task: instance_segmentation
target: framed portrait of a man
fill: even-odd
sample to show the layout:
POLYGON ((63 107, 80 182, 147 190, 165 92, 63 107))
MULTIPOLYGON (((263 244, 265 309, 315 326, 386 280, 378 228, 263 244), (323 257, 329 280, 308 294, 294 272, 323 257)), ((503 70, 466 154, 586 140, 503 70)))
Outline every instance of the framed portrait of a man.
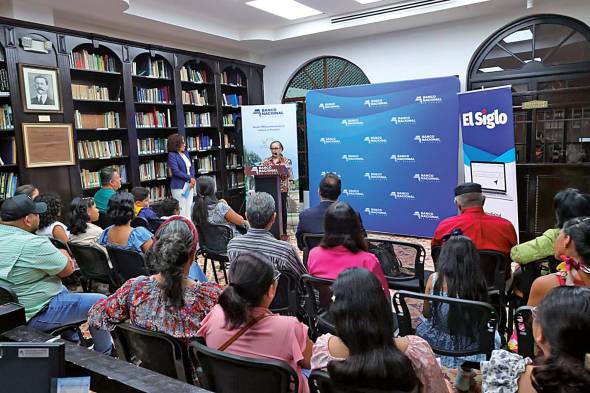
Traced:
POLYGON ((23 101, 23 108, 25 112, 35 112, 58 113, 63 112, 60 92, 59 87, 59 72, 57 68, 32 65, 27 65, 19 64, 20 76, 21 93, 23 101))

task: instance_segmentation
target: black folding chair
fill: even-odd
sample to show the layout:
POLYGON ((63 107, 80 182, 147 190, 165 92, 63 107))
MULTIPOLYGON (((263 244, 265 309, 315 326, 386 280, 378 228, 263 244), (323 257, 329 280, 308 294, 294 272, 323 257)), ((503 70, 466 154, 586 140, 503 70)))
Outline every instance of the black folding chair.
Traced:
POLYGON ((425 286, 425 274, 424 267, 426 252, 423 246, 419 244, 394 240, 373 238, 367 238, 366 240, 370 247, 369 251, 377 247, 381 250, 393 250, 392 257, 398 260, 402 269, 401 274, 397 276, 386 276, 390 289, 401 290, 406 290, 416 292, 424 292, 425 286), (406 274, 404 270, 411 272, 406 274), (413 268, 407 267, 412 264, 413 268))
POLYGON ((208 262, 210 262, 216 283, 219 283, 219 279, 217 275, 217 271, 215 267, 215 261, 219 262, 220 267, 223 273, 226 284, 228 282, 226 265, 229 261, 227 254, 227 246, 229 242, 233 237, 233 231, 229 226, 208 223, 206 224, 197 226, 200 248, 199 252, 203 255, 204 259, 203 273, 206 274, 208 262))
POLYGON ((132 250, 121 249, 121 248, 106 246, 110 260, 113 267, 113 275, 115 284, 120 287, 126 280, 140 276, 148 276, 149 272, 143 254, 132 250))
POLYGON ((148 219, 149 224, 151 228, 152 229, 150 229, 152 233, 155 233, 160 226, 165 220, 158 218, 154 218, 156 219, 148 219))
POLYGON ((298 377, 295 371, 285 362, 276 360, 256 359, 235 355, 227 352, 223 352, 212 349, 194 340, 189 348, 193 360, 197 360, 199 365, 198 372, 200 385, 204 388, 219 393, 297 393, 299 388, 298 377))
POLYGON ((139 366, 194 385, 194 379, 191 362, 188 353, 188 347, 169 335, 161 332, 149 331, 132 325, 127 323, 122 323, 117 325, 112 334, 114 342, 118 355, 121 359, 139 366))
POLYGON ((332 302, 332 291, 331 286, 335 280, 316 277, 306 274, 302 276, 303 283, 307 293, 306 302, 306 310, 310 320, 309 325, 312 332, 312 336, 315 337, 325 333, 336 334, 335 328, 329 317, 329 309, 332 302))
POLYGON ((438 261, 439 257, 441 252, 442 246, 438 245, 431 247, 431 255, 435 269, 435 271, 438 263, 438 261))
POLYGON ((300 304, 300 300, 303 296, 300 292, 300 281, 297 275, 288 270, 279 270, 281 274, 279 278, 277 289, 272 303, 270 304, 269 309, 274 313, 290 316, 296 316, 301 315, 300 304))
POLYGON ((139 227, 143 227, 151 231, 151 226, 146 218, 142 217, 134 217, 130 223, 131 227, 135 228, 139 227))
POLYGON ((3 304, 11 302, 14 303, 19 303, 18 298, 16 294, 12 288, 5 284, 0 283, 0 305, 3 304))
POLYGON ((516 330, 518 346, 518 352, 521 356, 533 359, 535 356, 535 343, 533 335, 532 324, 533 320, 532 315, 533 311, 533 307, 528 306, 524 306, 517 309, 514 316, 514 325, 516 330))
MULTIPOLYGON (((310 389, 310 393, 339 393, 339 389, 333 386, 328 372, 321 370, 313 370, 308 380, 310 389)), ((360 386, 358 387, 346 386, 346 393, 412 393, 389 389, 385 390, 367 388, 360 386)))
POLYGON ((498 330, 503 338, 508 330, 509 320, 507 313, 508 299, 507 294, 506 281, 511 275, 510 260, 506 254, 493 250, 478 250, 480 266, 487 283, 490 303, 494 306, 499 317, 498 330))
POLYGON ((303 263, 306 268, 308 267, 308 263, 309 252, 315 247, 319 245, 323 237, 323 234, 302 233, 303 251, 303 263))
POLYGON ((80 245, 69 242, 68 245, 80 270, 81 276, 81 282, 84 292, 92 292, 92 285, 94 281, 109 285, 109 292, 114 292, 117 286, 113 278, 113 272, 110 267, 107 255, 104 251, 96 247, 80 245))
POLYGON ((48 238, 53 245, 59 250, 64 250, 71 254, 71 252, 67 244, 58 239, 52 238, 53 237, 48 237, 48 238))
POLYGON ((107 213, 100 212, 99 217, 99 219, 95 222, 93 223, 95 224, 103 229, 105 229, 113 224, 111 217, 106 214, 107 213))
MULTIPOLYGON (((467 336, 474 339, 474 345, 469 349, 452 349, 441 347, 437 347, 434 343, 430 343, 434 353, 445 356, 461 357, 478 354, 484 354, 489 358, 495 347, 495 335, 497 324, 496 310, 488 303, 417 293, 403 290, 394 293, 393 304, 398 319, 400 336, 415 334, 412 328, 412 318, 406 300, 407 298, 430 301, 431 311, 434 315, 436 304, 446 304, 456 313, 462 315, 465 324, 464 331, 472 333, 467 336)), ((447 318, 431 318, 435 328, 442 333, 452 334, 449 329, 447 318)))

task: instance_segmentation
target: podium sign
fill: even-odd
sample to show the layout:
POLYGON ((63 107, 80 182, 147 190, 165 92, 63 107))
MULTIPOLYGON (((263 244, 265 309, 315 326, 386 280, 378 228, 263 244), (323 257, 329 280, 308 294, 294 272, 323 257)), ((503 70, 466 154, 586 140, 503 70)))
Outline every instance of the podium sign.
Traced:
POLYGON ((254 176, 254 186, 256 192, 265 192, 271 195, 275 202, 276 219, 271 228, 270 231, 278 240, 282 234, 282 209, 286 207, 282 206, 280 187, 280 177, 288 175, 288 169, 283 165, 262 165, 258 166, 245 166, 245 176, 254 176))

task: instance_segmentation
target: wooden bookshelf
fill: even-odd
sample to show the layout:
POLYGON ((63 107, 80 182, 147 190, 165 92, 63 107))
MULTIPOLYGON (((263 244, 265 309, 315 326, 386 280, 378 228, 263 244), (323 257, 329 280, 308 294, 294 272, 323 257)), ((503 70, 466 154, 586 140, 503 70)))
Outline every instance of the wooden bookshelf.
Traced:
POLYGON ((13 115, 9 76, 6 61, 6 54, 3 46, 0 46, 0 201, 12 196, 19 182, 19 169, 17 159, 17 151, 16 138, 14 130, 14 115, 13 115))

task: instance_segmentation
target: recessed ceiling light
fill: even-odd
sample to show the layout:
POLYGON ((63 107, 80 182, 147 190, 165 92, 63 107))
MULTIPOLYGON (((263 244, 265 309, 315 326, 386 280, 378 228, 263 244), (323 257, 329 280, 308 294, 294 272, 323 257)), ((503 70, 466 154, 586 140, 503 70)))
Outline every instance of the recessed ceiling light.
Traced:
POLYGON ((521 30, 511 34, 502 40, 505 41, 503 42, 510 43, 531 40, 532 40, 533 36, 533 35, 530 29, 525 29, 527 30, 521 30))
POLYGON ((364 4, 368 4, 382 1, 384 0, 354 0, 357 1, 359 3, 364 4))
POLYGON ((255 0, 244 3, 248 5, 269 13, 282 17, 286 19, 293 20, 307 17, 322 14, 322 12, 313 8, 309 7, 294 0, 255 0))
POLYGON ((486 73, 495 72, 504 71, 504 69, 498 66, 493 66, 495 67, 480 68, 479 71, 486 73))

